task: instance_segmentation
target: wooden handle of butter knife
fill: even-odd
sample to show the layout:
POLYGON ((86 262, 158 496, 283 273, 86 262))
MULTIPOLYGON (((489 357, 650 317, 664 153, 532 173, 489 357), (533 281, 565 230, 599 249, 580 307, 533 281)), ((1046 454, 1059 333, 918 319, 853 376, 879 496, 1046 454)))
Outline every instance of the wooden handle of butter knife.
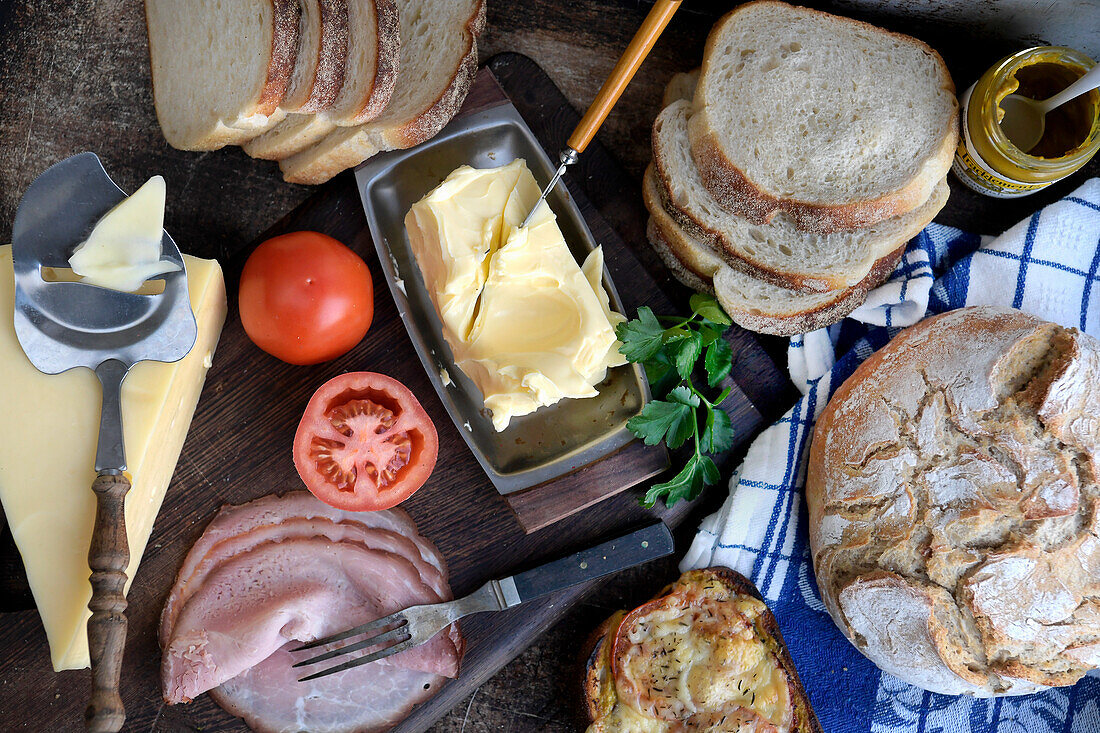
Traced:
POLYGON ((113 733, 120 730, 125 720, 125 710, 118 690, 127 630, 125 587, 129 560, 129 550, 125 522, 124 501, 131 484, 124 474, 97 475, 92 487, 97 497, 97 509, 89 555, 91 573, 92 596, 89 607, 92 612, 87 628, 93 687, 90 702, 85 715, 86 729, 95 733, 113 733))
POLYGON ((682 0, 658 0, 653 7, 567 142, 568 147, 580 153, 585 150, 648 54, 680 5, 682 0))

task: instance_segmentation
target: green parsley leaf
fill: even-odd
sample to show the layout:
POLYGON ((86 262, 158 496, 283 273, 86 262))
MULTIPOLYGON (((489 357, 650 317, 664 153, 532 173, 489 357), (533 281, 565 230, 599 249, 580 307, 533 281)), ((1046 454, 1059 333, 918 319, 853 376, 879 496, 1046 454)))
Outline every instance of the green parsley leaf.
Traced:
MULTIPOLYGON (((718 339, 707 347, 704 359, 704 366, 707 373, 708 383, 711 387, 715 387, 730 373, 732 366, 732 349, 728 342, 723 339, 718 339)), ((679 361, 676 365, 679 369, 679 361)))
POLYGON ((620 351, 629 361, 641 364, 650 383, 654 398, 627 423, 628 428, 649 446, 663 442, 671 449, 681 448, 694 436, 693 452, 681 470, 669 481, 652 486, 641 502, 651 507, 662 497, 667 506, 697 497, 704 487, 720 481, 718 467, 707 454, 725 451, 732 445, 734 436, 730 416, 717 406, 728 396, 732 388, 726 388, 713 403, 697 390, 692 382, 692 376, 701 357, 710 387, 716 387, 732 370, 732 349, 722 336, 733 323, 714 297, 697 293, 690 300, 692 315, 686 318, 679 316, 658 317, 647 307, 639 308, 636 319, 617 326, 616 333, 622 344, 620 351))
POLYGON ((704 346, 708 346, 721 337, 722 333, 728 329, 705 323, 699 325, 698 329, 702 338, 702 342, 704 346))
POLYGON ((686 386, 678 386, 669 393, 666 399, 669 401, 679 403, 691 407, 698 407, 700 404, 700 398, 695 394, 686 386))
POLYGON ((701 449, 708 453, 719 453, 729 449, 733 444, 734 433, 729 415, 719 407, 713 408, 708 407, 705 428, 701 436, 701 449))
POLYGON ((658 399, 664 399, 670 390, 681 381, 668 353, 668 348, 662 348, 650 359, 644 362, 646 376, 650 384, 652 394, 658 399))
POLYGON ((702 338, 699 333, 692 331, 689 337, 678 342, 673 353, 673 358, 678 374, 684 379, 689 379, 702 352, 702 338))
POLYGON ((637 318, 633 320, 620 323, 616 328, 616 335, 621 343, 619 350, 628 361, 637 363, 646 361, 654 356, 660 349, 664 342, 664 330, 650 308, 643 306, 638 309, 637 318))
POLYGON ((693 312, 712 323, 729 326, 732 322, 722 308, 717 299, 710 295, 700 293, 696 293, 689 299, 689 304, 693 312))
POLYGON ((698 456, 700 468, 704 484, 709 486, 718 483, 721 477, 718 468, 712 459, 708 456, 698 456))
POLYGON ((694 410, 687 404, 680 402, 670 402, 655 400, 645 405, 640 413, 628 420, 627 426, 635 436, 639 437, 648 445, 656 445, 663 441, 671 448, 677 448, 693 435, 697 428, 694 410))
POLYGON ((696 498, 702 490, 704 483, 704 470, 700 463, 695 455, 677 475, 667 482, 653 485, 644 496, 642 503, 648 507, 653 507, 660 498, 664 496, 666 506, 671 507, 682 499, 690 500, 696 498))

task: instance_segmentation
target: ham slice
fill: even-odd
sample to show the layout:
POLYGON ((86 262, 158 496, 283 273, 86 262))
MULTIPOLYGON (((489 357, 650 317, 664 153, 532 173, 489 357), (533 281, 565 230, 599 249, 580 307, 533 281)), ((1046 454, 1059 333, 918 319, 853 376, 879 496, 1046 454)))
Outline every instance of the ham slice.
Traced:
POLYGON ((167 601, 161 617, 160 640, 162 646, 166 645, 179 612, 196 588, 200 587, 208 574, 226 560, 268 542, 281 542, 289 539, 318 537, 334 542, 351 542, 368 548, 386 551, 405 558, 415 566, 422 580, 443 600, 451 600, 450 589, 441 570, 423 558, 417 546, 407 537, 387 529, 376 529, 354 521, 336 522, 323 518, 288 518, 276 524, 261 525, 242 534, 231 536, 213 545, 195 566, 189 578, 184 578, 182 571, 167 601))
POLYGON ((284 647, 260 663, 209 692, 214 700, 228 712, 244 719, 251 729, 260 733, 297 733, 304 730, 313 733, 370 733, 389 729, 406 717, 414 705, 433 695, 446 679, 439 675, 376 663, 369 664, 305 683, 296 682, 303 670, 290 667, 297 659, 284 647))
MULTIPOLYGON (((447 581, 445 564, 438 550, 419 534, 413 521, 406 512, 396 509, 374 512, 348 512, 328 506, 307 491, 299 490, 279 496, 271 495, 240 505, 225 506, 217 514, 191 549, 186 557, 163 610, 159 639, 161 647, 165 647, 180 610, 196 585, 192 583, 199 571, 204 576, 215 563, 227 557, 233 547, 245 547, 247 543, 238 543, 238 538, 259 529, 284 524, 291 520, 315 519, 338 523, 354 523, 366 528, 380 529, 402 535, 415 545, 421 559, 438 569, 444 585, 447 581), (219 550, 219 545, 228 541, 232 544, 219 550), (212 552, 217 557, 203 563, 212 552)), ((300 527, 290 527, 285 536, 301 536, 300 527)), ((267 539, 277 539, 278 531, 266 535, 267 539)), ((415 559, 414 553, 408 552, 410 561, 415 559)))
MULTIPOLYGON (((438 602, 441 596, 423 582, 415 564, 397 554, 348 542, 334 542, 321 538, 300 538, 262 544, 224 560, 208 573, 180 610, 162 658, 162 681, 164 698, 169 704, 188 701, 260 664, 291 641, 309 641, 346 629, 413 605, 438 602)), ((390 666, 450 677, 457 675, 461 649, 445 631, 427 643, 387 659, 390 666)))

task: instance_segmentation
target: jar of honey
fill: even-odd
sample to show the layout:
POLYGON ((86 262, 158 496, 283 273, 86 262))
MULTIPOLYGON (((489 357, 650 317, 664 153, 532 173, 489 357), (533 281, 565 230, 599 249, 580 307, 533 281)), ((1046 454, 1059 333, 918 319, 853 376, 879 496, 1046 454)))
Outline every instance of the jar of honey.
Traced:
POLYGON ((1000 102, 1011 93, 1032 99, 1044 100, 1063 90, 1089 70, 1096 63, 1083 53, 1065 47, 1045 46, 1028 49, 1006 57, 985 73, 960 99, 961 133, 952 169, 962 182, 975 191, 998 198, 1013 198, 1028 195, 1070 175, 1085 165, 1100 148, 1100 91, 1092 90, 1046 114, 1044 134, 1029 151, 1020 150, 1009 138, 1000 124, 1005 115, 1000 102))

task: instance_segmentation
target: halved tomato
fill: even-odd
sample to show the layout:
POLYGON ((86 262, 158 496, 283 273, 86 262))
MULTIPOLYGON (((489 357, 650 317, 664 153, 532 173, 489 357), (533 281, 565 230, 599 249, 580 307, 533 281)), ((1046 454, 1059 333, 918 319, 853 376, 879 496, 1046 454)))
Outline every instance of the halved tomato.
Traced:
POLYGON ((434 424, 410 390, 392 377, 372 372, 352 372, 335 377, 320 387, 309 402, 296 432, 293 449, 294 464, 306 487, 321 500, 336 508, 352 511, 374 511, 394 507, 418 490, 430 476, 437 460, 438 438, 434 424))

